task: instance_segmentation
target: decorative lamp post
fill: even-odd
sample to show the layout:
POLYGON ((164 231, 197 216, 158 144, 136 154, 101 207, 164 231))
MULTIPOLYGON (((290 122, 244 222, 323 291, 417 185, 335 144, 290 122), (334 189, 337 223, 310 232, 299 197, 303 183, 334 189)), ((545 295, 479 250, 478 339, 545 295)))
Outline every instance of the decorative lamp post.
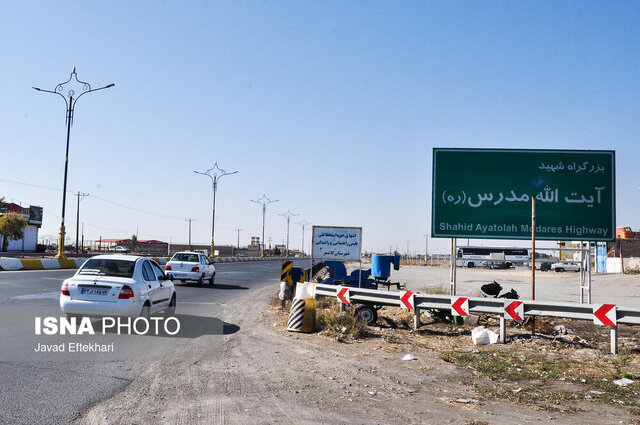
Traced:
POLYGON ((278 214, 281 216, 286 217, 287 223, 287 227, 286 248, 286 257, 290 256, 289 255, 289 232, 290 218, 293 217, 300 215, 292 213, 290 210, 286 210, 288 211, 282 214, 278 214))
POLYGON ((194 173, 207 176, 211 179, 212 183, 213 200, 212 215, 211 247, 211 258, 215 257, 215 246, 214 242, 215 226, 215 219, 216 197, 217 188, 218 180, 222 177, 226 175, 230 175, 238 173, 238 171, 228 172, 219 168, 216 161, 213 167, 203 172, 194 171, 194 173))
POLYGON ((303 220, 297 223, 298 224, 300 224, 302 228, 302 237, 301 254, 303 258, 304 256, 304 245, 305 227, 310 224, 312 223, 308 222, 304 219, 303 220))
POLYGON ((67 108, 66 122, 67 128, 66 147, 62 206, 61 223, 59 235, 58 253, 56 257, 62 259, 66 258, 64 251, 65 231, 65 212, 67 187, 68 165, 69 149, 70 131, 73 121, 73 114, 76 102, 83 95, 87 93, 114 87, 113 83, 107 85, 96 89, 92 89, 89 83, 78 80, 75 67, 73 67, 72 73, 67 81, 57 85, 53 91, 34 87, 32 88, 38 91, 60 95, 65 101, 67 108))
POLYGON ((263 196, 257 200, 251 200, 251 202, 259 203, 262 207, 262 236, 261 245, 262 243, 261 257, 264 257, 264 244, 265 224, 266 206, 271 203, 274 203, 279 201, 277 200, 272 200, 268 198, 267 198, 265 194, 263 194, 263 196))

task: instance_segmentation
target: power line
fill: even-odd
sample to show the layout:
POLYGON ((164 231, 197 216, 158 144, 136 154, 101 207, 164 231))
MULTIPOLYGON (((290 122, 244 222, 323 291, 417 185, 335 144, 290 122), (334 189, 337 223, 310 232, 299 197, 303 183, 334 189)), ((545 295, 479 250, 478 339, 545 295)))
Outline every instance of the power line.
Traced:
MULTIPOLYGON (((166 218, 178 220, 183 220, 185 217, 172 216, 150 211, 127 205, 114 201, 94 195, 89 195, 89 197, 104 202, 127 209, 151 215, 166 218)), ((17 181, 8 179, 0 178, 0 181, 31 187, 54 191, 62 192, 62 189, 53 187, 17 181)), ((68 190, 67 193, 74 193, 75 191, 68 190)))
POLYGON ((89 197, 101 201, 121 207, 127 209, 143 213, 160 217, 179 220, 183 220, 185 218, 183 217, 171 216, 157 213, 133 207, 113 201, 93 195, 89 195, 89 197))

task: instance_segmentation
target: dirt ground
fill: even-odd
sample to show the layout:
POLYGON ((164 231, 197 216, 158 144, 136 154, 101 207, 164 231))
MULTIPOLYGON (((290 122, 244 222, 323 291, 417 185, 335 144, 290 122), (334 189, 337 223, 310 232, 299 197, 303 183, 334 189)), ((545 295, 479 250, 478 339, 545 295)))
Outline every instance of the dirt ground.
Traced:
MULTIPOLYGON (((222 337, 219 351, 209 350, 211 342, 203 337, 189 342, 168 361, 150 364, 124 391, 90 409, 77 423, 100 424, 104 423, 135 424, 151 423, 172 424, 212 423, 217 424, 400 424, 505 424, 522 423, 601 424, 640 423, 638 388, 640 361, 637 347, 638 335, 625 330, 629 343, 621 362, 598 347, 598 341, 588 341, 575 325, 567 325, 574 332, 563 338, 516 338, 516 342, 500 346, 472 346, 468 327, 446 324, 427 324, 420 335, 410 332, 401 312, 383 311, 376 327, 370 328, 369 335, 358 339, 336 338, 332 330, 310 334, 287 332, 284 325, 287 316, 271 302, 276 288, 265 288, 256 294, 256 304, 265 308, 250 310, 242 303, 227 305, 224 319, 239 325, 239 331, 222 337), (636 383, 619 391, 608 384, 615 373, 630 373, 636 383), (402 361, 406 354, 416 356, 414 361, 402 361)), ((510 329, 510 335, 527 334, 526 330, 510 329)))

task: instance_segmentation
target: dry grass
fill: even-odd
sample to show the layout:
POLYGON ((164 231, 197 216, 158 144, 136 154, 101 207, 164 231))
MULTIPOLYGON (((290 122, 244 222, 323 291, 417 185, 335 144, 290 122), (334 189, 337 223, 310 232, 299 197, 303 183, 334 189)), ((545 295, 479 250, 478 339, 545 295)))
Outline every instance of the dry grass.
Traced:
POLYGON ((340 312, 340 305, 335 298, 325 298, 316 302, 316 326, 320 329, 322 334, 333 337, 339 341, 345 341, 351 339, 358 339, 367 335, 367 326, 357 319, 353 313, 348 310, 344 312, 340 312))
POLYGON ((489 387, 476 385, 476 390, 486 396, 496 398, 505 399, 522 404, 532 405, 541 410, 553 410, 567 412, 574 411, 579 408, 571 404, 580 401, 584 401, 631 406, 638 406, 638 384, 634 383, 627 387, 616 386, 612 381, 624 376, 626 363, 624 357, 613 360, 599 359, 587 362, 583 360, 550 358, 544 353, 529 352, 525 355, 489 349, 471 352, 447 351, 442 354, 443 360, 471 370, 477 375, 491 379, 500 385, 489 387), (512 388, 515 383, 519 388, 512 388))

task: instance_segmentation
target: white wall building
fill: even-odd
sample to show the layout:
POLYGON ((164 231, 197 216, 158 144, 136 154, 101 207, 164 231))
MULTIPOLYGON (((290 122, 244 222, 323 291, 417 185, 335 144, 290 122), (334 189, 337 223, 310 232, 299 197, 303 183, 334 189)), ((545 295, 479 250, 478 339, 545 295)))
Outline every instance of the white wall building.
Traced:
MULTIPOLYGON (((24 235, 22 239, 14 240, 9 241, 7 251, 36 251, 36 249, 38 238, 38 231, 42 224, 42 217, 43 211, 42 207, 35 206, 31 206, 28 208, 24 208, 17 204, 13 203, 0 203, 0 215, 3 215, 9 212, 14 212, 17 214, 22 216, 28 223, 24 230, 24 235)), ((2 245, 4 237, 0 234, 0 248, 2 245)))

